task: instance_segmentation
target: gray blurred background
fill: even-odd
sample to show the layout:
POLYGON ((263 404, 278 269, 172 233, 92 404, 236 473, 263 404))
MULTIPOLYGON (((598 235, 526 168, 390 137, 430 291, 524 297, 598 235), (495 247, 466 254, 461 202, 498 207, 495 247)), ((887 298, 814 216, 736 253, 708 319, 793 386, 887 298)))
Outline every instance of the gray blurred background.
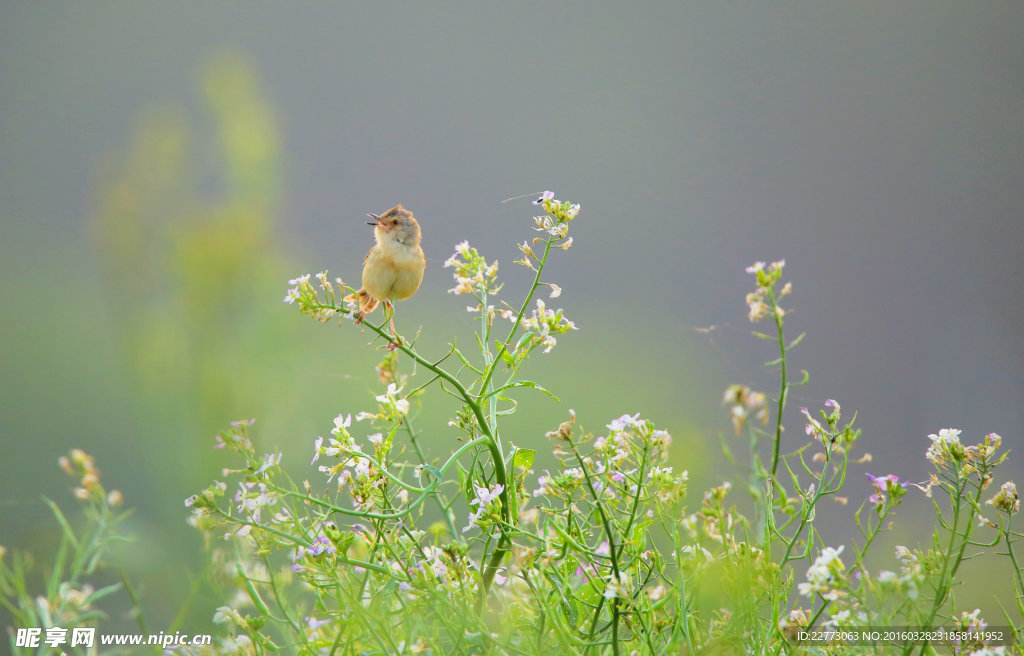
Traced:
MULTIPOLYGON (((850 473, 851 507, 835 507, 836 543, 869 488, 861 471, 925 480, 927 433, 958 426, 971 444, 992 430, 1018 450, 1024 409, 1021 280, 1024 269, 1024 6, 1018 2, 652 3, 199 3, 5 3, 0 10, 0 268, 5 317, 1 327, 0 544, 36 549, 51 529, 40 495, 72 505, 55 458, 75 445, 96 455, 107 486, 124 490, 141 544, 135 567, 150 572, 149 601, 158 617, 172 616, 184 576, 198 569, 198 539, 185 525, 182 501, 229 462, 208 446, 228 420, 256 416, 257 440, 266 451, 277 444, 302 477, 313 439, 339 413, 367 408, 376 389, 375 353, 352 327, 319 326, 281 303, 288 277, 324 269, 355 282, 372 236, 363 216, 402 201, 421 219, 429 265, 422 290, 397 313, 403 331, 424 326, 423 349, 437 355, 454 334, 470 345, 465 302, 446 293, 452 278, 441 265, 462 238, 501 263, 510 301, 527 285, 527 272, 513 264, 516 242, 531 238, 532 194, 546 189, 582 205, 570 252, 557 252, 548 278, 565 289, 557 302, 580 327, 530 371, 563 400, 521 396, 532 408, 508 428, 508 440, 545 449, 542 436, 575 407, 585 428, 597 431, 618 414, 641 412, 672 432, 682 447, 673 462, 700 486, 738 477, 717 453, 731 432, 720 394, 733 381, 771 392, 777 383, 770 344, 750 337, 743 297, 753 284, 743 267, 757 260, 787 259, 786 276, 794 285, 786 331, 809 335, 792 354, 791 367, 810 370, 810 385, 793 391, 785 447, 802 444, 798 408, 836 398, 857 420, 875 462, 850 473)), ((435 392, 421 421, 436 454, 450 451, 446 398, 435 392)), ((912 516, 930 505, 914 492, 900 513, 903 540, 915 540, 912 516)), ((1006 465, 997 483, 1024 473, 1022 455, 1006 465)))

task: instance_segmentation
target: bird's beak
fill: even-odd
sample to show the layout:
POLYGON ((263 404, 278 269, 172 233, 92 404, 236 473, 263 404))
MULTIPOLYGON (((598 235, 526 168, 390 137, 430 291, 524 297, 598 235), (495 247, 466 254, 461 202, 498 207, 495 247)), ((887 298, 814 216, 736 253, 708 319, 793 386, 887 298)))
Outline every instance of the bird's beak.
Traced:
POLYGON ((379 215, 371 213, 367 213, 367 215, 375 220, 374 222, 367 222, 367 225, 385 227, 386 229, 386 224, 379 215))

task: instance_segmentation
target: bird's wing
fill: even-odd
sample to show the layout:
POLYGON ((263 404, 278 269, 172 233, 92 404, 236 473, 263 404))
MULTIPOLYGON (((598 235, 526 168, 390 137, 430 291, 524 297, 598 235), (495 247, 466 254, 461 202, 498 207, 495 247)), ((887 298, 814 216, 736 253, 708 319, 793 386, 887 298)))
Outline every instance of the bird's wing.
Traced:
POLYGON ((364 264, 367 262, 374 251, 376 247, 376 245, 369 250, 364 258, 364 264))

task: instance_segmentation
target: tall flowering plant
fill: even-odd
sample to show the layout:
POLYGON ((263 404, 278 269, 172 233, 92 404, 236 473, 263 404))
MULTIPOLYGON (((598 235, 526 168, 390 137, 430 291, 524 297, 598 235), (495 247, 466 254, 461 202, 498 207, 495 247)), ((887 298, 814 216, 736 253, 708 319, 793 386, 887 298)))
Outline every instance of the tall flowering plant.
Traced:
MULTIPOLYGON (((446 352, 430 357, 381 325, 362 324, 379 339, 384 358, 377 367, 381 388, 367 408, 341 408, 312 442, 309 476, 295 482, 282 467, 282 452, 256 449, 251 420, 234 422, 215 442, 241 462, 187 501, 192 523, 207 539, 217 580, 232 592, 213 618, 226 632, 218 648, 179 648, 182 653, 449 654, 878 653, 880 646, 901 653, 933 653, 927 641, 853 641, 857 627, 946 625, 961 630, 947 646, 958 654, 1004 654, 1006 645, 986 633, 980 610, 958 609, 953 595, 960 566, 972 548, 999 548, 1013 566, 1018 590, 1024 592, 1014 547, 1021 534, 1010 527, 1020 502, 1009 480, 986 500, 985 493, 1006 455, 994 433, 977 446, 964 446, 951 428, 933 435, 925 456, 937 469, 931 480, 912 484, 895 474, 863 472, 870 491, 852 514, 860 535, 845 544, 830 537, 816 519, 830 508, 845 508, 850 500, 849 472, 872 461, 857 451, 862 435, 835 400, 798 412, 804 432, 786 440, 783 423, 790 390, 809 381, 806 371, 795 381, 786 373, 789 353, 803 337, 786 338, 784 300, 792 291, 782 261, 748 267, 756 288, 746 297, 750 321, 772 320, 775 334, 754 334, 777 344, 780 385, 774 394, 732 384, 723 397, 735 433, 745 437, 746 457, 727 455, 745 470, 754 516, 748 517, 731 501, 732 483, 727 479, 689 500, 687 470, 669 459, 672 436, 639 414, 623 414, 591 433, 570 409, 562 424, 544 433, 554 457, 541 460, 535 450, 511 443, 502 432, 504 418, 518 410, 521 392, 552 394, 522 374, 531 355, 549 353, 576 325, 550 304, 562 291, 544 275, 549 256, 573 244, 569 232, 580 206, 555 200, 550 191, 535 202, 545 212, 534 218, 535 237, 520 244, 517 263, 530 271, 533 283, 515 304, 502 299, 499 265, 463 241, 444 265, 453 270, 453 295, 464 296, 477 332, 475 353, 450 344, 446 352), (894 521, 896 510, 911 491, 928 500, 943 494, 931 548, 897 546, 891 568, 871 571, 864 556, 894 521), (447 426, 420 426, 420 395, 434 385, 452 399, 447 426), (452 438, 442 458, 429 456, 422 446, 427 432, 435 445, 452 438), (427 375, 415 380, 402 373, 401 362, 412 362, 427 375), (831 629, 832 642, 813 642, 812 629, 831 629)), ((316 320, 348 322, 355 310, 338 301, 353 290, 325 273, 292 279, 284 300, 316 320)), ((1005 622, 1018 640, 1024 606, 1005 622)))

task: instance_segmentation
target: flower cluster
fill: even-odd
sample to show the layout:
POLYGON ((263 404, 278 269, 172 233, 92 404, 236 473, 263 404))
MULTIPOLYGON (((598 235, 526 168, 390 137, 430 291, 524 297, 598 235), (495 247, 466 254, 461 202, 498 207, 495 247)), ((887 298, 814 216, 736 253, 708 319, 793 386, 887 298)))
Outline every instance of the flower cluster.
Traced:
POLYGON ((341 295, 353 291, 345 286, 341 278, 336 278, 333 283, 328 280, 327 270, 315 274, 317 279, 324 294, 324 300, 319 299, 319 293, 310 280, 311 274, 304 274, 287 282, 291 286, 287 291, 283 301, 288 304, 298 304, 301 312, 308 315, 321 322, 327 322, 339 313, 333 306, 337 297, 334 287, 335 283, 341 295))
MULTIPOLYGON (((563 309, 553 310, 547 307, 543 299, 536 299, 536 308, 532 310, 530 317, 524 316, 519 323, 525 331, 524 336, 512 351, 517 353, 517 358, 521 359, 531 350, 539 346, 544 346, 544 353, 548 353, 553 349, 557 342, 555 335, 560 335, 572 330, 579 330, 574 322, 565 318, 563 309)), ((507 309, 500 312, 502 317, 514 322, 516 318, 516 313, 507 309)))
POLYGON ((841 546, 837 549, 832 547, 825 547, 806 572, 806 581, 799 584, 798 588, 801 595, 811 597, 819 593, 823 598, 833 601, 838 600, 843 593, 842 588, 845 583, 845 566, 839 556, 845 547, 841 546))
MULTIPOLYGON (((998 464, 1002 459, 990 463, 993 456, 1001 445, 1002 439, 997 433, 988 433, 982 442, 976 445, 968 446, 961 443, 960 438, 962 431, 958 429, 947 428, 939 430, 937 434, 927 435, 931 442, 925 454, 927 459, 941 471, 953 467, 964 467, 964 473, 970 473, 992 464, 998 464)), ((1005 452, 1001 458, 1006 457, 1005 452)))
MULTIPOLYGON (((819 418, 814 418, 806 406, 800 410, 806 421, 804 429, 805 433, 824 446, 826 452, 845 454, 851 450, 860 436, 860 430, 853 428, 852 421, 841 426, 841 405, 833 399, 828 399, 823 403, 828 410, 819 410, 819 418)), ((865 454, 858 462, 870 462, 872 458, 870 454, 865 454)), ((814 456, 815 460, 823 460, 827 459, 826 455, 819 453, 814 456)))
POLYGON ((58 460, 58 464, 63 471, 70 476, 79 478, 79 485, 73 489, 75 497, 83 501, 95 499, 114 507, 122 505, 123 499, 121 492, 117 490, 105 491, 100 481, 100 471, 95 465, 94 457, 77 448, 71 450, 67 456, 61 456, 58 460))
POLYGON ((723 396, 723 404, 729 408, 729 414, 736 434, 739 435, 748 418, 752 417, 762 425, 767 425, 769 418, 769 410, 766 403, 767 399, 765 393, 753 391, 749 386, 734 384, 728 387, 723 396))
MULTIPOLYGON (((774 288, 781 278, 782 272, 785 265, 785 260, 779 260, 766 266, 765 262, 759 261, 753 265, 746 267, 746 272, 756 276, 756 287, 754 291, 747 294, 746 301, 748 308, 748 318, 753 323, 758 322, 771 312, 775 314, 776 319, 780 321, 785 315, 785 310, 777 305, 777 300, 774 292, 774 288)), ((787 281, 778 294, 779 298, 792 292, 792 284, 787 281)))
MULTIPOLYGON (((546 191, 532 204, 542 206, 548 214, 534 217, 535 225, 535 230, 549 234, 557 240, 565 239, 568 232, 569 224, 578 214, 580 210, 580 205, 554 199, 554 191, 546 191)), ((566 250, 571 245, 571 241, 563 246, 566 250)))
POLYGON ((1007 481, 1002 485, 997 493, 985 503, 993 506, 999 510, 1006 513, 1011 514, 1019 512, 1020 502, 1016 486, 1013 481, 1007 481))
POLYGON ((409 413, 410 405, 408 398, 399 398, 403 388, 393 382, 388 384, 386 393, 374 397, 378 404, 377 413, 363 412, 357 413, 356 420, 359 421, 369 419, 387 422, 396 422, 409 413))
POLYGON ((896 557, 901 563, 899 575, 899 580, 914 589, 910 594, 911 598, 916 598, 917 594, 915 585, 923 580, 924 572, 920 554, 902 545, 898 545, 895 550, 896 557))
POLYGON ((931 443, 926 452, 926 458, 939 468, 946 468, 950 461, 956 462, 964 458, 964 448, 959 437, 962 431, 958 429, 947 428, 939 430, 937 434, 928 435, 931 443))
MULTIPOLYGON (((341 459, 334 466, 321 465, 318 470, 327 475, 327 483, 338 476, 338 491, 347 485, 355 508, 361 511, 369 511, 376 507, 384 484, 384 474, 380 467, 363 452, 349 431, 352 421, 351 415, 338 415, 334 420, 335 425, 331 432, 332 437, 328 439, 328 445, 324 447, 324 437, 318 437, 314 443, 314 455, 310 464, 316 463, 322 455, 341 459)), ((367 435, 367 441, 374 445, 374 454, 382 460, 386 457, 384 439, 382 433, 367 435)), ((382 395, 394 403, 393 396, 382 395)))
MULTIPOLYGON (((641 419, 639 414, 631 415, 626 414, 612 421, 606 426, 609 434, 595 438, 591 445, 592 449, 590 454, 577 458, 575 466, 566 467, 560 473, 553 476, 548 472, 538 478, 538 488, 532 493, 535 497, 574 491, 588 479, 593 490, 607 499, 629 498, 642 490, 638 487, 643 479, 644 491, 660 503, 672 503, 684 493, 688 475, 685 471, 675 477, 671 467, 652 466, 641 473, 639 466, 645 462, 662 462, 666 459, 671 440, 669 433, 656 428, 651 422, 641 419)), ((558 431, 550 432, 548 436, 567 441, 571 440, 572 422, 563 422, 558 431)))
POLYGON ((455 253, 444 262, 444 268, 454 268, 453 275, 457 285, 448 292, 458 295, 463 294, 469 294, 480 301, 487 295, 497 292, 500 288, 497 282, 498 261, 488 264, 483 256, 465 240, 455 245, 455 253))
POLYGON ((907 482, 900 483, 899 476, 892 474, 875 477, 867 472, 866 475, 873 488, 874 492, 868 499, 869 502, 876 505, 876 508, 880 511, 883 505, 895 506, 899 504, 901 499, 906 493, 906 489, 910 484, 907 482))
POLYGON ((468 524, 462 530, 463 534, 474 527, 486 528, 489 523, 499 518, 500 502, 500 497, 505 487, 499 484, 488 487, 474 486, 476 496, 468 503, 471 507, 475 506, 468 518, 468 524))

